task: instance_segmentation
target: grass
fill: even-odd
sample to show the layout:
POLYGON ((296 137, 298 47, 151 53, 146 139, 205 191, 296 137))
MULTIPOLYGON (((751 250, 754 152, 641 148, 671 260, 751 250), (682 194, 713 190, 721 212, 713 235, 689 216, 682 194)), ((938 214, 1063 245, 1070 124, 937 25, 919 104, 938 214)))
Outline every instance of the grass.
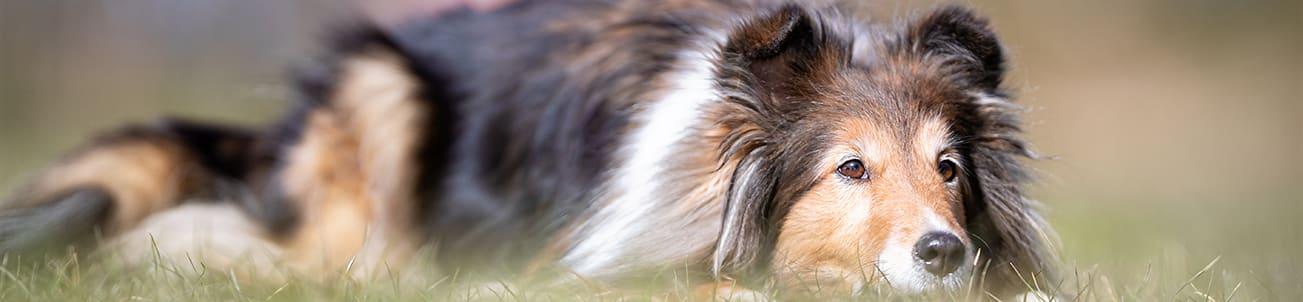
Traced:
MULTIPOLYGON (((441 279, 422 286, 395 280, 363 282, 340 278, 324 281, 300 279, 272 283, 244 281, 236 273, 206 270, 202 267, 195 271, 174 268, 161 270, 145 269, 132 270, 110 265, 83 266, 75 260, 51 260, 36 265, 22 266, 7 265, 0 273, 0 300, 7 301, 325 301, 351 300, 358 301, 602 301, 626 298, 640 299, 653 298, 677 299, 672 295, 646 290, 618 292, 587 288, 572 288, 540 290, 525 290, 441 279)), ((1214 259, 1192 274, 1156 271, 1154 267, 1146 267, 1137 284, 1117 281, 1138 276, 1118 278, 1108 275, 1097 268, 1083 270, 1075 268, 1060 289, 1066 291, 1064 301, 1230 301, 1287 300, 1291 297, 1274 296, 1263 292, 1248 293, 1255 282, 1253 276, 1238 278, 1217 267, 1218 261, 1214 259)), ((871 300, 953 300, 966 297, 982 297, 960 294, 940 294, 928 297, 896 295, 888 291, 870 291, 871 300)))
MULTIPOLYGON (((1047 216, 1062 241, 1057 253, 1061 258, 1060 279, 1052 281, 1022 271, 1026 285, 1057 296, 1063 301, 1294 301, 1303 297, 1303 243, 1303 222, 1296 218, 1303 210, 1303 204, 1292 202, 1290 194, 1245 198, 1234 203, 1207 202, 1178 204, 1120 197, 1090 198, 1055 197, 1047 216)), ((213 269, 195 260, 164 262, 157 255, 147 265, 130 267, 110 261, 89 261, 106 257, 75 257, 72 251, 39 259, 24 259, 11 255, 0 258, 0 301, 432 301, 546 301, 681 300, 673 294, 692 288, 677 283, 668 288, 640 287, 616 289, 582 281, 565 287, 542 288, 518 288, 504 285, 510 282, 467 281, 456 275, 387 274, 374 280, 359 281, 349 278, 346 270, 323 276, 292 277, 277 282, 256 281, 243 273, 213 269)), ((923 300, 948 301, 985 298, 978 292, 941 293, 930 296, 907 296, 871 287, 865 296, 876 301, 923 300)))
POLYGON ((452 276, 419 285, 397 278, 387 278, 383 281, 355 281, 345 277, 345 271, 332 276, 317 276, 323 279, 298 277, 276 282, 254 281, 237 272, 213 270, 201 264, 189 266, 155 263, 151 265, 130 267, 104 262, 88 265, 80 263, 77 257, 52 257, 37 261, 28 261, 17 265, 18 259, 7 258, 0 271, 0 301, 343 301, 519 301, 543 298, 550 300, 600 300, 600 293, 576 291, 558 292, 517 292, 479 283, 453 281, 452 276))
POLYGON ((1086 301, 1291 301, 1303 298, 1303 262, 1295 258, 1303 253, 1300 234, 1303 226, 1297 219, 1303 206, 1276 195, 1262 200, 1241 200, 1237 203, 1206 203, 1188 204, 1121 202, 1092 203, 1084 201, 1066 201, 1051 213, 1051 219, 1062 238, 1066 288, 1076 291, 1078 299, 1086 301))
MULTIPOLYGON (((648 288, 619 290, 593 285, 543 289, 524 289, 509 287, 505 283, 460 281, 456 276, 393 276, 370 281, 354 281, 344 271, 332 276, 317 276, 274 282, 255 282, 232 271, 218 271, 192 261, 185 265, 169 265, 159 261, 143 266, 127 267, 106 261, 83 263, 85 257, 72 257, 65 254, 34 261, 22 261, 15 256, 5 257, 0 264, 0 301, 441 301, 549 301, 680 300, 671 290, 648 288)), ((1054 285, 1032 278, 1023 278, 1029 285, 1057 295, 1064 301, 1286 301, 1298 299, 1303 292, 1298 282, 1303 273, 1293 259, 1271 259, 1277 256, 1297 255, 1297 246, 1276 250, 1260 251, 1232 248, 1225 254, 1218 255, 1219 248, 1193 245, 1217 240, 1200 241, 1178 236, 1161 239, 1155 235, 1166 231, 1155 226, 1165 222, 1143 214, 1099 216, 1105 209, 1080 209, 1069 207, 1073 216, 1051 215, 1064 240, 1062 253, 1065 258, 1061 280, 1054 285)), ((1237 241, 1226 238, 1249 226, 1239 225, 1240 219, 1233 213, 1224 215, 1224 220, 1188 221, 1204 224, 1205 236, 1223 239, 1227 245, 1240 244, 1253 249, 1270 240, 1254 237, 1237 241)), ((969 300, 983 295, 945 293, 928 296, 905 296, 882 290, 868 290, 868 300, 969 300)), ((1295 212, 1279 212, 1283 218, 1295 212)))
MULTIPOLYGON (((1069 301, 1297 301, 1303 294, 1303 238, 1303 222, 1296 217, 1303 212, 1303 204, 1292 201, 1292 193, 1272 196, 1247 196, 1235 202, 1176 203, 1115 196, 1093 197, 1051 196, 1048 217, 1062 241, 1057 253, 1061 258, 1060 279, 1052 281, 1024 272, 1023 283, 1069 301)), ((256 281, 242 273, 213 269, 192 259, 168 265, 157 256, 149 265, 130 267, 109 261, 89 261, 70 252, 34 260, 11 255, 0 258, 0 301, 492 301, 549 301, 682 300, 673 294, 691 288, 679 283, 667 288, 641 287, 616 289, 586 282, 564 287, 542 288, 518 288, 504 285, 510 282, 466 281, 456 275, 389 275, 373 280, 359 281, 348 278, 347 270, 321 276, 293 277, 277 282, 256 281)), ((986 298, 980 292, 940 293, 929 296, 907 296, 871 287, 866 293, 868 300, 882 301, 921 300, 948 301, 986 298)))

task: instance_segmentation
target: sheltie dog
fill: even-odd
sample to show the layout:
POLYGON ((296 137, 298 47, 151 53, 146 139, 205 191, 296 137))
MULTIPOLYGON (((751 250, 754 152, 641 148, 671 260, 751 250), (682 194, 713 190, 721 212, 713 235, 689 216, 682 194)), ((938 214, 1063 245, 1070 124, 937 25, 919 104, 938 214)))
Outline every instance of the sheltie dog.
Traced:
POLYGON ((554 279, 574 278, 616 284, 669 271, 686 272, 701 284, 736 290, 759 285, 858 292, 875 285, 906 292, 950 290, 974 284, 1000 298, 1028 291, 1027 280, 1049 276, 1048 230, 1021 186, 1029 178, 1020 158, 1035 156, 1019 136, 1019 110, 1002 87, 1005 53, 986 20, 959 6, 941 7, 903 24, 869 25, 831 9, 771 1, 524 0, 492 12, 452 11, 417 19, 389 30, 363 24, 340 29, 324 57, 297 70, 297 105, 273 127, 249 129, 174 119, 115 132, 66 157, 17 193, 0 214, 0 252, 92 244, 130 254, 197 257, 212 264, 284 264, 301 273, 347 268, 354 276, 403 267, 415 259, 433 259, 439 270, 531 275, 560 271, 554 279))

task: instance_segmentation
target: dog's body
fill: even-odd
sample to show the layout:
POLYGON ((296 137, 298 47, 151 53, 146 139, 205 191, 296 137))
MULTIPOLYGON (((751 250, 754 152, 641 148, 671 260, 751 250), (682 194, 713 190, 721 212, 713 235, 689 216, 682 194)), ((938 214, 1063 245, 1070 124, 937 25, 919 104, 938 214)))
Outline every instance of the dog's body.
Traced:
POLYGON ((1045 271, 1042 223, 1019 189, 1026 176, 1016 157, 1030 155, 1017 135, 1016 111, 999 87, 1004 57, 986 23, 962 9, 945 7, 899 30, 871 27, 834 13, 778 3, 671 1, 667 2, 578 0, 574 1, 524 1, 491 13, 453 12, 422 19, 390 32, 365 27, 345 32, 322 63, 300 72, 301 103, 277 126, 260 132, 181 122, 131 129, 76 153, 31 184, 0 218, 0 250, 22 250, 53 236, 74 237, 96 227, 119 246, 131 247, 188 219, 170 217, 221 204, 197 204, 195 200, 238 200, 239 215, 229 215, 247 240, 223 240, 227 256, 256 251, 303 270, 348 268, 364 274, 409 262, 421 246, 433 246, 441 268, 533 274, 553 267, 588 279, 615 282, 665 270, 700 272, 701 280, 741 277, 795 286, 813 281, 857 291, 877 280, 909 292, 955 287, 974 280, 1001 296, 1026 290, 1016 275, 1045 271), (80 216, 87 222, 43 229, 39 224, 80 216))

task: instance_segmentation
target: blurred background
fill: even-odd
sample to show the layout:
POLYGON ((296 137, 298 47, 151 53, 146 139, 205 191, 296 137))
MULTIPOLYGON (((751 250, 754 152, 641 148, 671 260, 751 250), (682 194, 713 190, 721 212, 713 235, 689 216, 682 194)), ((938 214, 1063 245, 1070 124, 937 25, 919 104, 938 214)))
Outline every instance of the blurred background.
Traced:
MULTIPOLYGON (((1034 162, 1040 176, 1030 193, 1046 205, 1049 220, 1060 233, 1067 285, 1100 299, 1171 297, 1183 299, 1294 300, 1303 297, 1303 192, 1303 134, 1303 0, 1144 0, 1041 1, 1033 0, 973 0, 967 3, 991 18, 1011 54, 1013 75, 1007 83, 1029 109, 1026 118, 1028 135, 1041 152, 1056 159, 1034 162)), ((399 0, 365 2, 306 0, 271 1, 167 0, 89 1, 57 0, 0 0, 0 189, 7 193, 38 170, 92 135, 117 126, 171 115, 249 125, 267 124, 286 108, 288 66, 308 60, 328 24, 365 14, 387 22, 444 6, 440 1, 399 0)), ((939 1, 882 1, 847 3, 870 19, 887 23, 924 10, 939 1)))

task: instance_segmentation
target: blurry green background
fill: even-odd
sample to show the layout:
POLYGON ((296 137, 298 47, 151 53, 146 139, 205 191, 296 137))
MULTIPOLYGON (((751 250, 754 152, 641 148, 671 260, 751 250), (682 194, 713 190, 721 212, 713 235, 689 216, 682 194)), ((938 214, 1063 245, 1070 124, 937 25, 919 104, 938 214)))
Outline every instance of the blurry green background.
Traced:
MULTIPOLYGON (((1008 84, 1030 110, 1026 116, 1028 135, 1041 152, 1058 158, 1034 163, 1041 177, 1030 193, 1046 204, 1049 219, 1060 234, 1069 288, 1086 288, 1096 298, 1174 297, 1185 300, 1227 296, 1239 286, 1236 299, 1296 300, 1303 294, 1303 176, 1303 134, 1303 1, 1127 0, 1075 1, 989 0, 968 3, 990 17, 1012 56, 1013 75, 1008 84), (1220 255, 1220 261, 1200 275, 1198 271, 1220 255)), ((358 13, 351 3, 323 1, 132 0, 128 1, 6 0, 0 3, 0 189, 9 192, 30 175, 93 134, 120 125, 173 115, 251 125, 267 124, 288 104, 287 66, 306 60, 327 24, 358 13)), ((935 1, 869 1, 849 4, 886 23, 931 7, 935 1)), ((425 7, 416 0, 368 2, 361 9, 385 19, 425 7)))

